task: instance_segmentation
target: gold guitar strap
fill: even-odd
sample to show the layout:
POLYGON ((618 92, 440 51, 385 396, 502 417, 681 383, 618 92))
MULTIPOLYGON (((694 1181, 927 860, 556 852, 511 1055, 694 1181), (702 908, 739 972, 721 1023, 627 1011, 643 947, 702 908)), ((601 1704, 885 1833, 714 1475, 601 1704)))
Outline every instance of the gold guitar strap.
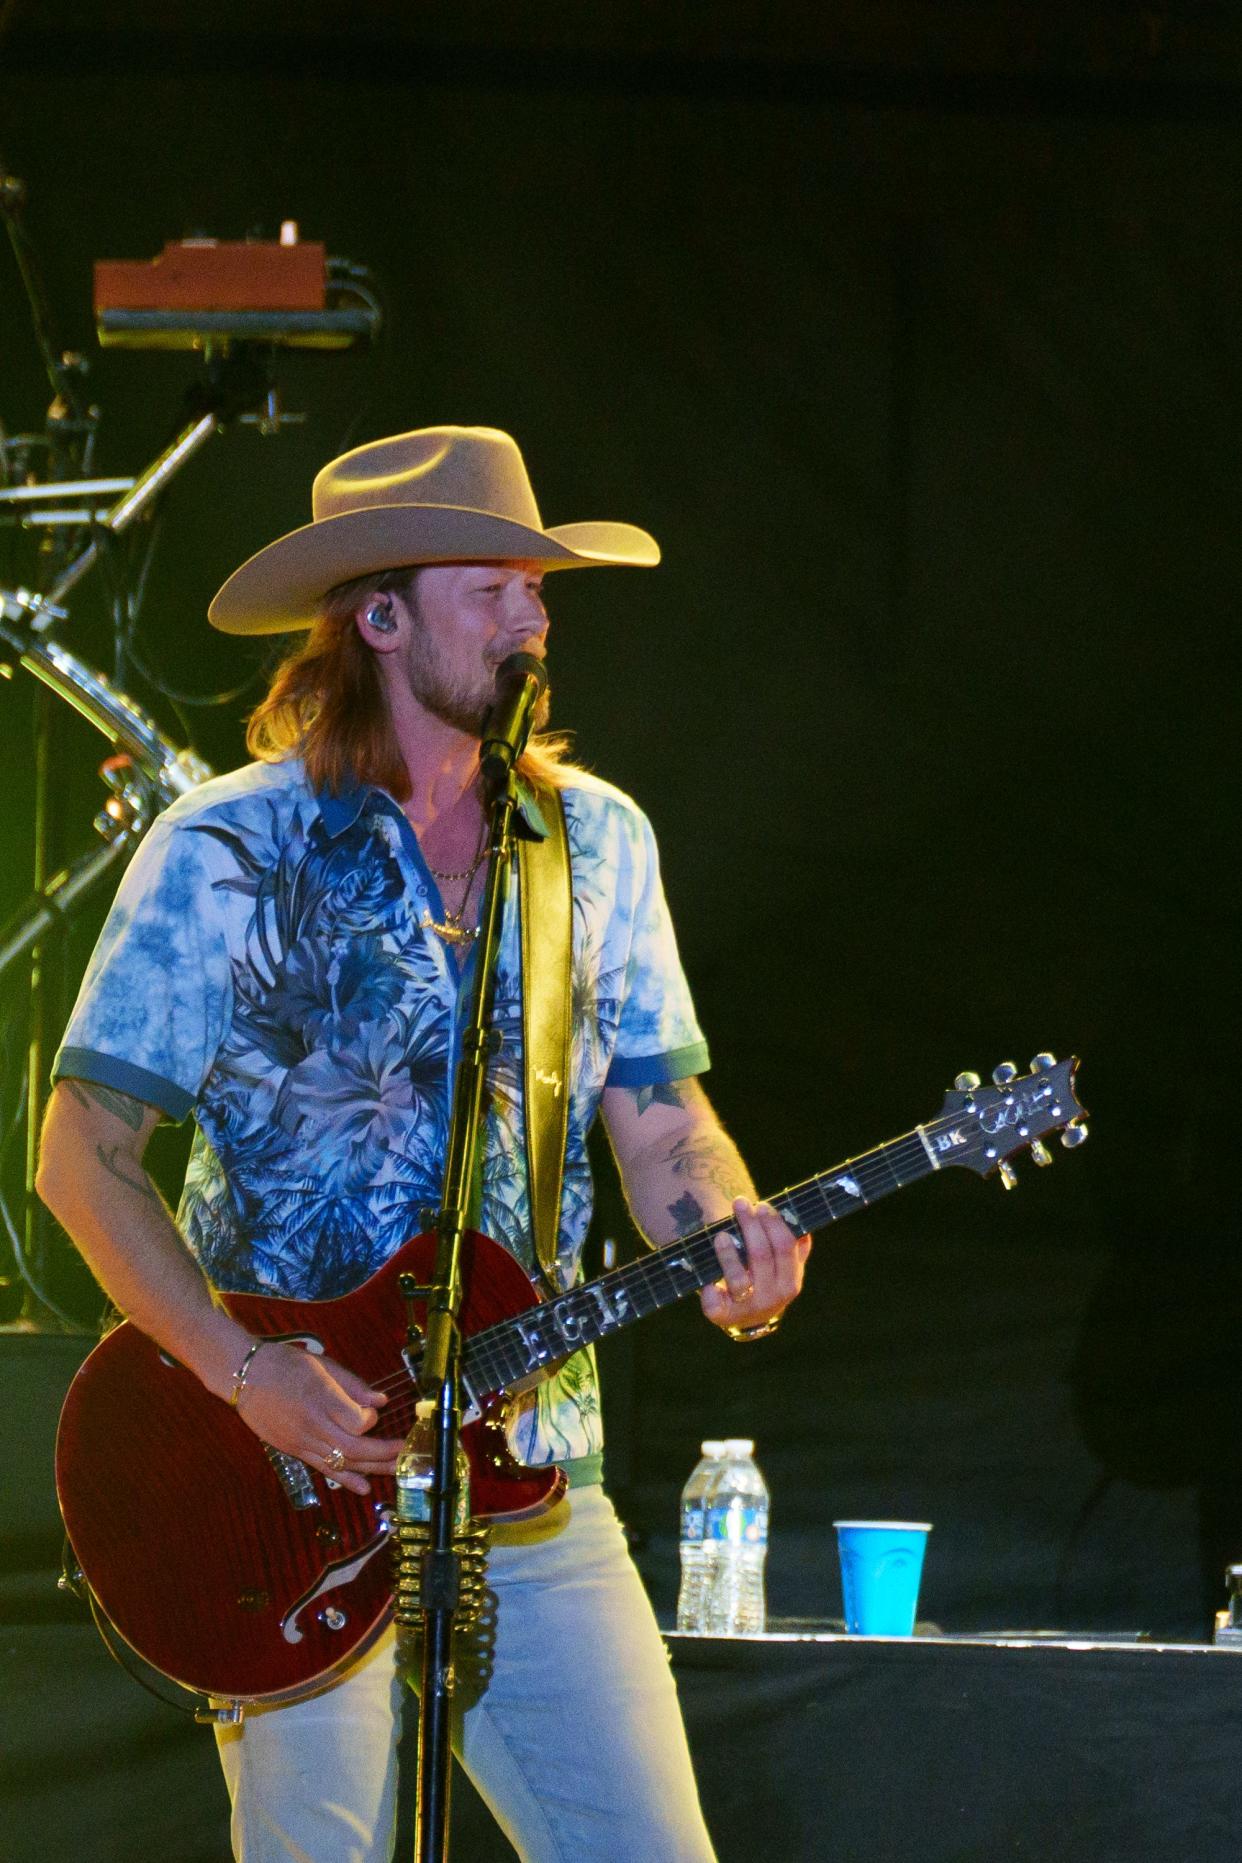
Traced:
POLYGON ((560 791, 542 789, 536 798, 550 831, 544 840, 521 839, 518 844, 520 904, 524 1064, 524 1104, 532 1232, 536 1259, 549 1292, 561 1292, 556 1272, 564 1159, 567 1133, 571 1022, 572 906, 570 855, 560 791))

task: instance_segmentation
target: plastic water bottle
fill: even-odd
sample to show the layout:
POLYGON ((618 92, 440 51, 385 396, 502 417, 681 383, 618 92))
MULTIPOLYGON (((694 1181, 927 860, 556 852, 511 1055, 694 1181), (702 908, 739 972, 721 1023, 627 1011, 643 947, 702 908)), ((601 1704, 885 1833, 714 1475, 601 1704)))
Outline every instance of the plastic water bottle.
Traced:
MULTIPOLYGON (((431 1500, 434 1472, 435 1430, 432 1404, 419 1400, 415 1421, 398 1457, 396 1473, 395 1566, 394 1602, 396 1607, 398 1672, 412 1682, 421 1665, 421 1562, 430 1538, 431 1500)), ((459 1442, 456 1462, 458 1483, 454 1520, 454 1540, 470 1526, 470 1480, 468 1463, 459 1442)))
POLYGON ((707 1495, 723 1465, 724 1441, 707 1439, 701 1445, 701 1457, 682 1491, 680 1510, 680 1586, 677 1609, 677 1627, 679 1631, 696 1633, 704 1630, 704 1544, 707 1495))
MULTIPOLYGON (((436 1429, 432 1404, 421 1399, 416 1406, 416 1418, 398 1458, 396 1470, 397 1516, 399 1523, 429 1525, 431 1514, 431 1489, 433 1484, 436 1429)), ((455 1529, 459 1531, 468 1526, 470 1518, 470 1481, 469 1466, 459 1440, 456 1465, 458 1482, 455 1512, 455 1529)))
POLYGON ((768 1533, 769 1496, 765 1482, 753 1459, 754 1442, 744 1439, 726 1440, 723 1459, 707 1498, 705 1521, 704 1610, 702 1628, 712 1635, 762 1635, 766 1621, 764 1578, 768 1533))

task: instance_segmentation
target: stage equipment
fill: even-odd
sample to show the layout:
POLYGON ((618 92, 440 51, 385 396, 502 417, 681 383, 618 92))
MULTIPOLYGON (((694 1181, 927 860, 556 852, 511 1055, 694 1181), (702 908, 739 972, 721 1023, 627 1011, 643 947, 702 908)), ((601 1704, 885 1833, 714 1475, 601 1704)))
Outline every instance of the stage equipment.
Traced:
MULTIPOLYGON (((394 1542, 394 1613, 399 1632, 398 1663, 405 1673, 416 1655, 416 1642, 428 1603, 423 1594, 424 1561, 431 1548, 430 1496, 434 1479, 435 1437, 431 1405, 421 1401, 396 1471, 397 1499, 394 1542)), ((486 1601, 486 1560, 491 1531, 486 1521, 473 1519, 470 1510, 471 1488, 468 1462, 463 1451, 458 1451, 453 1546, 460 1562, 460 1591, 456 1613, 456 1627, 468 1631, 477 1625, 486 1601)), ((401 1286, 402 1299, 417 1298, 416 1290, 401 1286)), ((419 1338, 417 1322, 412 1319, 410 1337, 419 1338)))
POLYGON ((1216 1612, 1214 1617, 1213 1642, 1218 1645, 1242 1648, 1242 1564, 1230 1564, 1226 1569, 1225 1577, 1228 1597, 1228 1602, 1225 1608, 1216 1612))
MULTIPOLYGON (((241 1419, 127 1321, 112 1331, 83 1363, 66 1396, 57 1440, 57 1488, 70 1541, 102 1614, 145 1662, 188 1688, 238 1703, 291 1699, 323 1685, 373 1643, 390 1618, 395 1491, 391 1477, 373 1477, 370 1495, 355 1495, 295 1458, 266 1450, 241 1419)), ((442 1237, 429 1233, 409 1241, 359 1290, 319 1303, 225 1293, 222 1303, 252 1336, 305 1339, 390 1396, 385 1425, 409 1430, 425 1388, 438 1416, 455 1409, 452 1373, 459 1371, 472 1511, 480 1521, 538 1516, 565 1493, 565 1475, 554 1466, 530 1468, 513 1461, 505 1431, 507 1394, 528 1390, 571 1354, 718 1280, 717 1236, 738 1237, 726 1218, 569 1291, 545 1297, 504 1247, 460 1225, 460 1211, 446 1200, 441 1222, 461 1256, 447 1276, 438 1271, 442 1237), (428 1355, 437 1332, 448 1350, 433 1364, 428 1355), (463 1287, 460 1313, 451 1312, 451 1295, 463 1287)), ((1057 1130, 1065 1143, 1087 1130, 1075 1089, 1076 1062, 1040 1056, 1030 1074, 996 1085, 955 1087, 929 1122, 778 1195, 773 1204, 799 1233, 822 1229, 945 1167, 962 1166, 983 1177, 1057 1130)), ((446 1436, 436 1443, 443 1501, 440 1543, 422 1562, 423 1603, 451 1572, 456 1458, 446 1436)), ((485 1035, 465 1051, 486 1052, 485 1035)), ((428 1817, 447 1808, 433 1797, 428 1817)))
MULTIPOLYGON (((14 660, 61 697, 132 759, 135 772, 152 785, 161 809, 211 776, 211 769, 192 751, 177 748, 141 708, 59 642, 34 632, 35 618, 47 623, 49 604, 26 590, 0 591, 0 642, 11 649, 14 660)), ((96 822, 101 833, 109 832, 104 823, 96 822)))
POLYGON ((421 1560, 420 1595, 423 1629, 417 1771, 416 1854, 420 1863, 440 1863, 448 1854, 454 1630, 462 1599, 463 1547, 455 1537, 459 1514, 475 1508, 460 1509, 461 1430, 461 1312, 465 1288, 462 1265, 466 1218, 481 1156, 487 1065, 500 1040, 492 1022, 503 909, 516 849, 517 790, 515 768, 530 734, 535 699, 546 683, 544 668, 531 655, 511 654, 496 671, 496 697, 484 725, 480 763, 489 818, 489 850, 460 1061, 455 1077, 431 1286, 407 1278, 402 1290, 407 1316, 406 1363, 415 1374, 421 1398, 405 1452, 417 1452, 423 1432, 430 1431, 431 1480, 427 1500, 427 1544, 421 1560), (420 1294, 425 1298, 425 1326, 420 1329, 412 1309, 420 1294))
POLYGON ((367 269, 327 255, 322 243, 300 241, 295 221, 283 224, 279 243, 258 241, 230 242, 201 237, 168 244, 153 262, 101 261, 95 265, 94 290, 97 336, 102 347, 201 349, 226 343, 262 344, 296 348, 343 349, 374 336, 380 325, 380 307, 367 269))
POLYGON ((529 736, 535 708, 547 685, 547 671, 542 661, 531 653, 518 652, 508 656, 497 669, 495 701, 486 718, 481 744, 480 761, 485 782, 491 790, 504 783, 515 766, 529 736))
MULTIPOLYGON (((101 411, 85 397, 86 360, 54 343, 50 310, 24 216, 27 189, 0 164, 0 204, 27 296, 34 334, 53 393, 44 435, 0 440, 0 520, 38 540, 37 586, 0 590, 0 671, 22 666, 46 688, 36 699, 34 873, 31 897, 0 933, 0 978, 23 956, 31 961, 30 1013, 25 1085, 26 1165, 24 1229, 15 1263, 27 1290, 23 1318, 32 1325, 65 1320, 46 1296, 46 1216, 34 1190, 37 1144, 46 1095, 46 1037, 54 1032, 41 945, 50 933, 63 930, 77 907, 112 868, 128 857, 158 811, 213 773, 193 751, 174 744, 131 699, 52 636, 69 617, 65 599, 105 557, 114 575, 123 572, 115 541, 154 514, 172 479, 228 424, 253 424, 266 436, 305 416, 284 411, 274 373, 275 351, 286 347, 345 348, 378 334, 382 312, 367 269, 326 255, 321 244, 299 242, 295 223, 286 222, 279 243, 199 240, 171 244, 153 265, 103 261, 95 270, 100 343, 201 350, 200 374, 186 392, 177 437, 135 478, 98 479, 90 472, 101 411), (95 823, 108 844, 81 855, 55 876, 50 875, 51 760, 49 691, 66 700, 103 732, 119 753, 101 771, 113 793, 95 823)), ((117 665, 123 667, 140 603, 145 569, 135 588, 122 588, 113 601, 117 665)))

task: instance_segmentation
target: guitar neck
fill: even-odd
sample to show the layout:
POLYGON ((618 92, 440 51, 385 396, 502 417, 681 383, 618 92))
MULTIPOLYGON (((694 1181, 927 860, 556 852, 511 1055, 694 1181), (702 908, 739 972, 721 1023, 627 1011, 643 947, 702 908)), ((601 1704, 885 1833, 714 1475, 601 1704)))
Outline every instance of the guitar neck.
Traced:
MULTIPOLYGON (((474 1335, 467 1342, 462 1360, 466 1384, 476 1400, 510 1388, 584 1347, 674 1303, 722 1276, 714 1239, 733 1228, 732 1219, 724 1217, 601 1277, 474 1335)), ((769 1199, 795 1232, 802 1234, 822 1229, 938 1169, 920 1127, 769 1199)))

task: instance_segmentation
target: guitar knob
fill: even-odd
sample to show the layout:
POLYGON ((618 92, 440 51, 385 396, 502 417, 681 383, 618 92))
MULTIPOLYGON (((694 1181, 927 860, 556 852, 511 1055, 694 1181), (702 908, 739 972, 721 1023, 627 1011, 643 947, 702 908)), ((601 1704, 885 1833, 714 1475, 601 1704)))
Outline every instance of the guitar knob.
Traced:
POLYGON ((1011 1162, 1007 1159, 1002 1159, 999 1164, 998 1169, 1001 1182, 1006 1191, 1016 1187, 1018 1182, 1017 1172, 1011 1162))
POLYGON ((971 1093, 978 1089, 981 1083, 980 1075, 972 1071, 964 1071, 955 1078, 954 1085, 955 1090, 964 1093, 971 1093))
POLYGON ((1018 1070, 1014 1063, 1006 1061, 999 1064, 993 1071, 992 1078, 995 1085, 999 1088, 1005 1087, 1016 1078, 1018 1070))
POLYGON ((1052 1154, 1040 1139, 1035 1139, 1029 1147, 1030 1155, 1037 1166, 1046 1167, 1052 1163, 1052 1154))
POLYGON ((1049 1071, 1056 1066, 1056 1056, 1044 1050, 1032 1057, 1030 1064, 1030 1071, 1034 1073, 1049 1071))
POLYGON ((1061 1135, 1061 1144, 1068 1149, 1073 1149, 1085 1142, 1088 1136, 1088 1128, 1083 1121, 1076 1119, 1067 1126, 1061 1135))

